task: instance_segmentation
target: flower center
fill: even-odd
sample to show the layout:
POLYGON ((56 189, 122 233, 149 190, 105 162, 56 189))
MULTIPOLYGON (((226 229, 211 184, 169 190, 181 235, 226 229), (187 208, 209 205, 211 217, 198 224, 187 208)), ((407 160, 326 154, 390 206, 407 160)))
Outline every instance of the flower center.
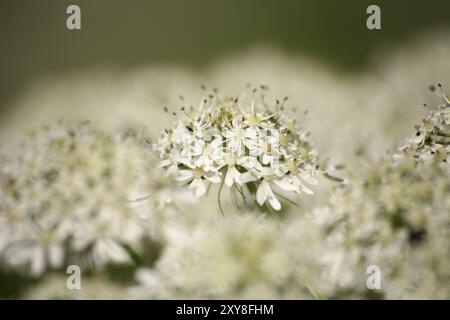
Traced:
POLYGON ((204 174, 204 170, 200 167, 196 167, 193 171, 193 176, 196 180, 197 179, 201 178, 204 174))

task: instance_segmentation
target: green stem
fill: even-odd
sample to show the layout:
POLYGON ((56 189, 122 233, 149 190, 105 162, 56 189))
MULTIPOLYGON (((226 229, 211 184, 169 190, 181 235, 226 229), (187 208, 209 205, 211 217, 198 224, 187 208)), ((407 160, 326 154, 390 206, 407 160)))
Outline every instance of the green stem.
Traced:
POLYGON ((220 184, 217 196, 218 205, 222 216, 223 217, 225 216, 224 213, 221 202, 221 194, 225 179, 226 174, 228 169, 228 166, 225 166, 222 172, 223 176, 223 177, 220 184))

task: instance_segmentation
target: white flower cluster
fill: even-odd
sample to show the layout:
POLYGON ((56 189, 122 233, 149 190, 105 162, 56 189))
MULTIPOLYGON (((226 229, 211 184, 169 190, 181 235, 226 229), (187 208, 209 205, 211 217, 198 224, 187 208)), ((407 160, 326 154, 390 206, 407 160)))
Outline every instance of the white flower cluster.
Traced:
MULTIPOLYGON (((413 153, 406 153, 402 159, 380 161, 355 179, 337 187, 327 206, 320 207, 305 215, 276 219, 251 214, 231 215, 214 222, 202 221, 191 229, 169 229, 170 237, 162 256, 153 269, 142 269, 137 274, 138 286, 131 291, 132 298, 193 298, 234 299, 263 298, 267 299, 350 298, 422 299, 427 298, 448 299, 450 295, 450 175, 446 162, 434 157, 429 161, 419 162, 413 153), (381 273, 381 289, 371 290, 367 287, 368 267, 373 265, 378 266, 381 273)), ((444 112, 434 113, 434 122, 442 124, 448 115, 444 112)))
POLYGON ((300 216, 291 219, 279 221, 250 212, 243 214, 227 214, 226 218, 217 217, 211 222, 201 222, 191 230, 184 228, 171 229, 168 244, 157 264, 155 269, 140 269, 137 274, 139 285, 131 290, 131 297, 142 299, 156 298, 163 299, 303 299, 317 298, 315 289, 314 276, 320 269, 315 256, 321 240, 318 228, 300 216))
POLYGON ((318 161, 317 153, 309 140, 309 134, 297 127, 295 122, 284 110, 283 102, 277 101, 271 107, 265 100, 266 87, 252 90, 250 102, 246 103, 245 92, 240 98, 222 97, 214 91, 202 100, 198 108, 183 106, 181 109, 182 115, 171 129, 165 130, 155 147, 162 159, 161 164, 174 179, 189 186, 197 198, 207 193, 209 183, 221 183, 219 194, 223 184, 233 189, 245 198, 254 196, 258 206, 268 205, 275 210, 281 210, 281 205, 276 195, 278 189, 290 192, 312 194, 308 186, 317 184, 316 176, 324 172, 318 161), (255 98, 260 92, 260 99, 255 98))
POLYGON ((397 158, 401 158, 405 156, 413 156, 418 161, 436 160, 440 162, 450 163, 450 101, 446 94, 443 92, 441 84, 438 84, 438 87, 430 86, 430 90, 437 93, 441 98, 441 102, 438 106, 437 110, 432 110, 427 118, 422 120, 422 123, 416 125, 416 134, 408 139, 406 145, 401 148, 400 153, 396 155, 397 158))
POLYGON ((330 297, 343 298, 371 297, 370 294, 377 293, 386 298, 429 298, 448 299, 450 295, 450 175, 435 162, 424 164, 419 167, 414 159, 408 158, 396 163, 383 162, 368 171, 364 177, 336 191, 329 207, 314 210, 312 215, 323 227, 324 232, 325 250, 321 260, 329 267, 323 278, 324 293, 330 297), (376 265, 381 269, 382 283, 381 290, 371 291, 366 289, 366 268, 371 265, 376 265))
POLYGON ((328 253, 322 257, 329 267, 324 283, 329 285, 325 292, 331 296, 340 297, 371 297, 364 284, 364 280, 367 275, 361 272, 369 265, 378 265, 383 273, 383 287, 381 293, 387 299, 410 298, 421 299, 426 298, 449 299, 450 291, 450 173, 448 141, 450 104, 446 95, 440 91, 441 102, 420 125, 416 125, 416 134, 388 160, 383 161, 371 168, 361 178, 335 191, 330 206, 314 210, 312 215, 324 228, 324 236, 328 253))
POLYGON ((33 132, 20 148, 2 159, 0 179, 0 258, 8 264, 27 267, 32 274, 38 275, 51 268, 57 268, 70 262, 100 265, 110 262, 130 262, 130 251, 139 251, 144 237, 153 236, 159 218, 156 208, 171 202, 170 194, 175 191, 166 189, 164 184, 170 180, 156 174, 154 169, 156 160, 151 149, 141 145, 139 136, 133 132, 111 135, 96 130, 84 123, 72 126, 62 123, 57 126, 33 132), (155 202, 155 206, 135 200, 148 197, 155 202))

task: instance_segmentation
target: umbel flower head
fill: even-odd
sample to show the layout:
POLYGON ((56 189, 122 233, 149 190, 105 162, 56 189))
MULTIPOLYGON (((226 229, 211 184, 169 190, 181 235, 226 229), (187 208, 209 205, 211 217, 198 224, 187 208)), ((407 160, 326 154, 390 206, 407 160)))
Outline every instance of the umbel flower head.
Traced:
POLYGON ((50 268, 58 268, 64 263, 73 262, 78 264, 92 262, 97 266, 113 262, 119 263, 131 262, 130 252, 140 252, 143 240, 151 234, 158 216, 156 208, 171 202, 164 190, 164 179, 154 174, 155 163, 152 159, 153 151, 139 142, 137 133, 129 132, 123 134, 111 135, 95 129, 88 124, 69 125, 62 123, 56 126, 35 131, 27 138, 16 153, 7 155, 0 165, 0 258, 9 264, 27 267, 31 274, 38 275, 50 268), (131 201, 149 195, 158 203, 153 206, 131 201))
POLYGON ((449 100, 438 84, 441 101, 437 110, 433 110, 421 124, 416 126, 417 134, 407 140, 405 145, 395 154, 374 165, 357 179, 339 189, 334 193, 329 206, 314 210, 312 215, 318 222, 323 224, 326 243, 323 259, 329 266, 329 271, 324 273, 323 283, 329 284, 328 295, 338 297, 370 297, 373 291, 368 291, 365 285, 365 271, 368 266, 374 265, 380 268, 383 278, 382 289, 376 292, 387 299, 410 298, 427 298, 448 299, 450 274, 449 258, 450 218, 450 172, 448 164, 449 100))
POLYGON ((161 164, 173 178, 189 187, 197 198, 206 194, 209 184, 220 184, 218 200, 220 205, 220 193, 224 184, 246 199, 252 197, 258 205, 280 211, 281 207, 277 192, 281 190, 296 193, 314 194, 309 185, 317 184, 316 176, 324 173, 324 168, 319 163, 317 153, 309 139, 309 133, 299 128, 293 118, 285 111, 284 103, 287 98, 282 101, 276 100, 273 105, 266 102, 265 96, 267 89, 265 86, 245 92, 239 97, 223 97, 215 90, 204 97, 198 107, 182 105, 180 114, 172 128, 164 131, 155 146, 162 160, 161 164))
POLYGON ((450 161, 450 101, 448 97, 443 91, 441 84, 430 86, 430 90, 438 95, 441 100, 437 108, 431 111, 427 118, 423 119, 421 123, 416 125, 416 132, 413 136, 409 138, 404 146, 400 148, 400 152, 396 156, 397 159, 406 156, 412 156, 418 161, 436 160, 448 164, 450 161))
POLYGON ((336 190, 328 207, 314 210, 312 215, 318 223, 323 224, 325 243, 322 260, 329 267, 321 282, 329 287, 323 292, 330 297, 373 297, 374 292, 390 299, 427 298, 448 299, 450 295, 450 177, 447 171, 435 161, 418 164, 413 158, 406 158, 394 163, 383 161, 372 168, 357 181, 336 190), (382 275, 381 290, 367 290, 366 283, 367 276, 366 271, 371 264, 379 267, 382 275))

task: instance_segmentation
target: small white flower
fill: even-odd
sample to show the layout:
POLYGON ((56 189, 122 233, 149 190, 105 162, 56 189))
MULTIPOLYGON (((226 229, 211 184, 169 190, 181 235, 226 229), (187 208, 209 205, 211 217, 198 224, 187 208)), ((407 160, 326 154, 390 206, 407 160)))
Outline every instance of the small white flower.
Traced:
POLYGON ((31 273, 34 276, 42 274, 48 267, 53 268, 61 267, 64 255, 63 242, 66 236, 59 227, 53 228, 47 225, 48 226, 29 226, 20 240, 15 241, 8 246, 5 253, 6 260, 13 265, 28 265, 31 273))
POLYGON ((201 197, 206 193, 207 189, 206 185, 206 181, 213 183, 220 183, 221 180, 219 172, 209 172, 205 171, 200 167, 192 167, 191 169, 179 170, 176 179, 178 181, 185 182, 189 183, 189 188, 193 190, 195 197, 201 197))
MULTIPOLYGON (((269 168, 262 168, 261 172, 256 170, 242 174, 240 180, 241 184, 244 183, 252 182, 261 180, 256 193, 256 201, 261 207, 267 200, 272 208, 276 210, 281 210, 281 205, 273 192, 270 184, 272 183, 283 189, 287 191, 296 191, 292 184, 288 182, 288 178, 284 176, 279 177, 273 170, 269 168)), ((278 175, 282 174, 278 172, 278 175)))
POLYGON ((225 176, 225 185, 228 187, 232 187, 233 185, 233 183, 240 183, 241 179, 240 181, 241 174, 236 168, 235 166, 229 166, 227 170, 227 172, 225 176))
POLYGON ((275 196, 271 188, 269 183, 265 180, 263 180, 259 186, 257 190, 256 196, 257 202, 259 205, 263 205, 267 200, 274 210, 281 210, 281 205, 275 196))

